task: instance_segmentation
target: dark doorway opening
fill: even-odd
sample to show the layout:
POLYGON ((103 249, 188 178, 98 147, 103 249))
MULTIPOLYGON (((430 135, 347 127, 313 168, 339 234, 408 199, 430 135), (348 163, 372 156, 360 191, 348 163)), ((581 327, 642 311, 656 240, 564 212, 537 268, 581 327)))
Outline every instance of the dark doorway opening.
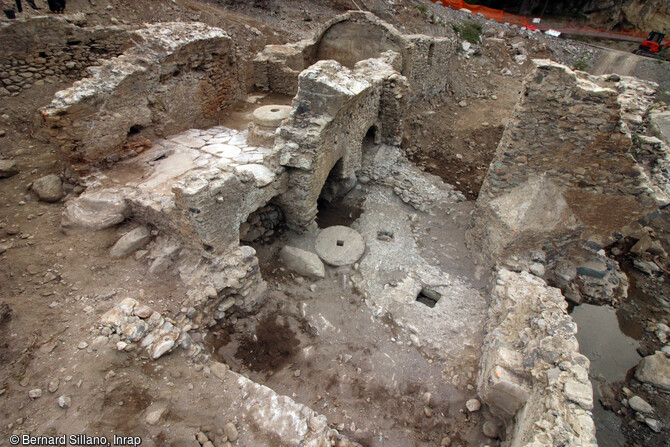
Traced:
POLYGON ((355 186, 357 181, 355 175, 350 177, 343 177, 342 160, 341 158, 331 170, 322 189, 320 196, 317 202, 318 209, 316 221, 319 228, 325 228, 336 225, 350 226, 361 214, 360 201, 351 200, 347 200, 346 196, 355 186))

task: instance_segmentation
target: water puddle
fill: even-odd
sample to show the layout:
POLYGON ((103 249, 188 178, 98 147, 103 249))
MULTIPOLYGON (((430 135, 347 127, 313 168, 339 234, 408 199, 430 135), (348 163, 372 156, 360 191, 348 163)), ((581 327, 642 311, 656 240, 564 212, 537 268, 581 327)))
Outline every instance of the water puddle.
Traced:
POLYGON ((577 336, 580 346, 580 352, 589 358, 591 362, 590 374, 594 392, 594 404, 593 415, 597 433, 598 445, 619 447, 624 445, 625 439, 621 431, 619 418, 611 412, 604 409, 600 403, 599 385, 611 383, 624 380, 629 370, 638 364, 641 358, 637 352, 638 342, 625 333, 635 333, 626 324, 620 326, 620 319, 615 310, 609 307, 584 304, 573 308, 571 315, 579 329, 577 336))

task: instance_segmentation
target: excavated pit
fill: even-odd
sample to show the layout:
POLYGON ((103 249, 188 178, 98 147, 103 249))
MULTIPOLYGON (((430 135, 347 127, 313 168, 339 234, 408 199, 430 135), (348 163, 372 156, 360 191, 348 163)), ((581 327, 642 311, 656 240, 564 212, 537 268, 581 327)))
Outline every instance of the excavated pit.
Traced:
MULTIPOLYGON (((637 129, 654 93, 651 86, 608 77, 594 78, 549 61, 527 62, 527 49, 491 35, 472 54, 454 38, 406 35, 368 13, 352 12, 331 21, 314 40, 267 48, 242 70, 226 33, 197 24, 187 29, 172 23, 169 39, 157 39, 151 27, 133 32, 156 45, 183 45, 183 60, 159 70, 162 86, 124 55, 121 75, 112 61, 71 90, 79 103, 60 93, 43 112, 52 137, 79 161, 116 165, 90 174, 81 202, 68 204, 68 213, 90 204, 78 217, 96 218, 98 200, 114 202, 113 225, 121 223, 113 253, 125 242, 138 264, 187 290, 168 307, 138 291, 137 300, 118 296, 100 319, 94 352, 109 340, 118 357, 128 352, 154 360, 181 347, 165 364, 187 361, 171 378, 196 378, 192 363, 208 378, 196 387, 224 391, 239 411, 238 423, 248 445, 317 445, 352 441, 364 446, 457 445, 521 445, 530 438, 560 446, 595 443, 591 407, 601 445, 623 445, 624 439, 651 440, 645 427, 658 427, 620 404, 627 385, 657 406, 660 420, 668 415, 664 397, 632 378, 639 359, 654 353, 665 333, 655 317, 663 308, 665 264, 658 260, 664 248, 655 244, 651 253, 628 254, 649 228, 624 228, 629 220, 651 214, 666 190, 644 182, 662 177, 652 162, 645 173, 626 152, 631 141, 644 149, 629 129, 637 129), (82 130, 100 123, 95 101, 86 99, 107 69, 120 85, 136 78, 143 93, 161 92, 159 100, 125 102, 122 88, 97 93, 120 104, 121 113, 107 117, 110 141, 82 130), (362 256, 337 267, 315 248, 320 232, 334 226, 349 226, 366 243, 362 256), (583 303, 567 315, 564 296, 574 300, 620 305, 618 311, 583 303), (183 116, 170 116, 166 105, 182 94, 183 116), (257 91, 244 93, 242 78, 252 67, 257 91), (253 114, 259 107, 271 105, 281 120, 253 114), (572 157, 592 164, 590 171, 563 161, 572 157), (571 112, 557 117, 553 103, 566 104, 571 112), (105 187, 115 199, 92 197, 105 187), (630 275, 627 299, 623 280, 620 269, 630 275), (265 417, 267 413, 299 423, 295 425, 265 417), (575 262, 573 276, 558 264, 575 262), (620 239, 617 256, 610 245, 612 238, 620 239), (600 222, 615 209, 622 211, 608 222, 600 222), (360 39, 380 41, 379 45, 360 45, 360 39), (633 269, 652 269, 643 279, 633 269), (199 31, 185 44, 180 36, 199 31), (218 63, 206 58, 210 48, 218 63)), ((122 378, 107 386, 101 430, 136 429, 138 422, 122 422, 116 407, 128 407, 134 416, 152 412, 154 395, 122 378)), ((157 416, 175 424, 194 422, 180 396, 180 409, 157 416)), ((195 437, 201 445, 224 434, 201 427, 195 437)), ((142 64, 163 68, 154 51, 142 64)), ((206 405, 219 408, 215 391, 206 405)), ((659 142, 641 138, 657 152, 659 142)), ((145 364, 147 376, 159 375, 145 364)))

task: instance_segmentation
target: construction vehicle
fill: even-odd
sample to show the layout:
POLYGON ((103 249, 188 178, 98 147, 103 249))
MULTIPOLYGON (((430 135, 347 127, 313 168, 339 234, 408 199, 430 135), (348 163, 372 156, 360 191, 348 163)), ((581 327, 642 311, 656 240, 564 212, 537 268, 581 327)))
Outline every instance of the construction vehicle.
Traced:
POLYGON ((633 53, 639 55, 664 60, 670 61, 670 56, 667 55, 668 51, 663 51, 665 48, 670 47, 670 42, 663 44, 663 40, 666 34, 656 31, 652 31, 646 40, 641 43, 638 49, 634 50, 633 53))

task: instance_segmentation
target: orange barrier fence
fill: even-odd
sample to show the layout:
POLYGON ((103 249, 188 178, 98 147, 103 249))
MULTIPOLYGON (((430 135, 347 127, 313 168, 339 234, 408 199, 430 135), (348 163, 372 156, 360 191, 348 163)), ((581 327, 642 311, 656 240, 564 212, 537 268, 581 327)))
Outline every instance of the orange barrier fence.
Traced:
POLYGON ((521 26, 528 24, 526 18, 521 16, 510 14, 503 11, 479 5, 472 5, 460 0, 431 0, 435 3, 441 3, 444 7, 448 6, 457 10, 465 8, 472 12, 474 14, 481 14, 486 18, 508 23, 517 24, 521 26))
MULTIPOLYGON (((485 18, 520 26, 525 26, 530 29, 535 29, 535 26, 529 22, 528 17, 507 13, 503 11, 479 5, 475 5, 469 4, 461 0, 430 0, 435 3, 440 3, 445 7, 449 6, 453 9, 459 10, 464 8, 470 11, 474 14, 482 14, 485 18)), ((619 30, 615 31, 591 28, 569 24, 567 24, 558 30, 567 33, 571 30, 576 30, 591 31, 640 38, 641 41, 646 39, 648 33, 644 31, 634 30, 619 30)), ((663 41, 670 42, 670 35, 663 41)), ((543 26, 540 28, 549 29, 543 26)))

